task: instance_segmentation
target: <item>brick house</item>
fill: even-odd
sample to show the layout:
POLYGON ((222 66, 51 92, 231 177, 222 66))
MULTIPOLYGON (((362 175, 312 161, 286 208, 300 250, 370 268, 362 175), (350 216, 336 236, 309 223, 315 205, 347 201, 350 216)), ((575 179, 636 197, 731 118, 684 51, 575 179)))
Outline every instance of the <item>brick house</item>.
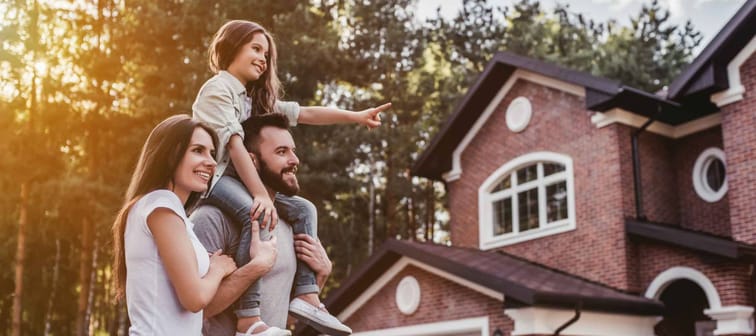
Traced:
MULTIPOLYGON (((326 300, 329 309, 362 336, 453 335, 754 335, 754 291, 756 284, 756 61, 756 0, 749 0, 663 95, 644 92, 613 81, 509 53, 496 54, 414 166, 413 174, 447 182, 452 246, 390 240, 326 300)), ((312 334, 312 330, 302 329, 297 334, 312 334)))

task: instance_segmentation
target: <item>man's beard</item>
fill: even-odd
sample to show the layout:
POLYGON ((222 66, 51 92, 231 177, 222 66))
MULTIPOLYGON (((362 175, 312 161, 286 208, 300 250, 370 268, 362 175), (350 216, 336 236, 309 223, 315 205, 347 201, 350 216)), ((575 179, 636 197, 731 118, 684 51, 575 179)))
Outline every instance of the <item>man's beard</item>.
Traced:
POLYGON ((277 173, 271 170, 266 163, 262 160, 260 160, 260 178, 264 185, 268 186, 275 191, 283 194, 287 196, 294 196, 299 192, 300 188, 297 182, 292 185, 286 183, 283 178, 283 173, 289 169, 293 169, 293 167, 287 168, 282 171, 277 173))

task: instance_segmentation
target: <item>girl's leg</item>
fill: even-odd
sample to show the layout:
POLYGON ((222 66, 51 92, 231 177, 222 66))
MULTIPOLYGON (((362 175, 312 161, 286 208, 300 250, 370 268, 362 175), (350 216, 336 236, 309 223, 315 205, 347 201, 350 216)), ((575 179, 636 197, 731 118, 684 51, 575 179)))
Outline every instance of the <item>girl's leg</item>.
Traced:
MULTIPOLYGON (((250 216, 250 212, 253 199, 241 181, 229 176, 222 176, 208 196, 207 201, 220 209, 228 216, 232 217, 235 221, 241 225, 240 238, 239 246, 235 257, 236 265, 240 267, 248 263, 251 259, 249 253, 251 241, 251 228, 252 222, 250 216)), ((253 317, 260 317, 260 279, 252 284, 240 298, 238 310, 235 311, 238 318, 253 317)), ((270 238, 269 226, 259 232, 262 240, 266 240, 270 238)))
MULTIPOLYGON (((299 196, 288 196, 277 193, 275 199, 276 207, 280 217, 291 226, 294 234, 306 234, 317 239, 317 210, 313 203, 299 196)), ((297 259, 297 267, 294 284, 294 297, 300 296, 306 294, 313 294, 317 297, 319 293, 319 287, 317 283, 315 274, 305 262, 297 259)))
MULTIPOLYGON (((314 273, 305 262, 297 260, 297 269, 295 278, 294 299, 290 302, 289 312, 299 320, 310 325, 323 334, 342 336, 351 335, 351 329, 325 310, 318 297, 319 290, 314 273)), ((276 206, 280 217, 291 225, 294 233, 303 233, 317 239, 317 212, 315 207, 310 201, 296 196, 290 197, 280 194, 276 194, 276 206)))

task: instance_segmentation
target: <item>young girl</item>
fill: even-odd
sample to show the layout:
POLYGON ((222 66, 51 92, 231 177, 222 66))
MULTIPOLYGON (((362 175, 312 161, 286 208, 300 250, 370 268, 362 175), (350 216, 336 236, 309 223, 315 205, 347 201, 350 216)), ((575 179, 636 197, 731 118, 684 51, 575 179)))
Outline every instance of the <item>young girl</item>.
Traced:
MULTIPOLYGON (((313 124, 357 123, 372 128, 380 126, 379 113, 391 107, 389 103, 378 107, 356 112, 327 107, 300 107, 297 103, 279 101, 281 90, 276 68, 277 52, 273 38, 264 28, 254 22, 235 20, 224 24, 215 35, 209 47, 209 66, 216 75, 207 81, 200 90, 193 106, 193 117, 209 124, 219 134, 220 142, 218 153, 219 163, 207 199, 227 213, 233 214, 242 226, 241 240, 235 260, 238 265, 244 265, 249 259, 250 228, 252 219, 261 217, 261 234, 268 233, 277 225, 278 213, 259 178, 253 163, 243 145, 243 131, 240 124, 254 114, 281 113, 287 116, 293 126, 298 123, 313 124)), ((323 309, 318 297, 319 290, 313 273, 304 262, 298 262, 295 280, 294 297, 290 306, 290 312, 304 322, 310 324, 323 333, 335 335, 349 335, 352 331, 323 309)), ((267 326, 260 322, 260 303, 259 284, 254 284, 240 299, 240 305, 236 313, 238 318, 237 335, 290 335, 287 331, 267 326)), ((282 216, 293 228, 294 233, 304 233, 315 237, 317 232, 317 216, 314 204, 300 197, 290 197, 279 194, 275 196, 275 203, 282 216)))
POLYGON ((214 131, 183 114, 166 119, 153 129, 144 146, 126 194, 126 201, 113 226, 115 248, 114 255, 114 269, 118 299, 125 295, 131 325, 129 335, 201 335, 203 307, 212 299, 222 279, 236 269, 233 260, 217 251, 210 256, 197 239, 184 210, 197 200, 200 193, 206 191, 216 163, 212 157, 218 141, 214 131))

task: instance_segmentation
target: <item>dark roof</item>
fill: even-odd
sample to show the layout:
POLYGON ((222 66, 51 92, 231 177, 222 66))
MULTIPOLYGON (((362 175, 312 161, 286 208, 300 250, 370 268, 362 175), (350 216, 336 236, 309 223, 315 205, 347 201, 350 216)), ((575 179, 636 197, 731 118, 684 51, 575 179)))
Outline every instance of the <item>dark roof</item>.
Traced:
POLYGON ((711 94, 728 88, 728 81, 726 77, 726 66, 742 49, 753 37, 756 32, 756 0, 749 0, 739 9, 733 17, 720 31, 696 58, 669 86, 668 97, 675 100, 688 100, 692 96, 703 95, 707 97, 711 94))
POLYGON ((662 310, 662 304, 657 301, 630 294, 556 270, 551 269, 505 253, 424 243, 394 240, 389 240, 356 272, 345 281, 339 288, 329 295, 325 303, 332 314, 337 315, 342 311, 371 285, 402 256, 410 258, 439 269, 474 283, 504 294, 506 305, 523 306, 545 306, 572 309, 581 301, 584 310, 591 310, 641 315, 658 315, 662 310))
POLYGON ((440 180, 442 174, 450 170, 452 153, 492 100, 516 69, 522 69, 572 84, 584 87, 586 91, 585 103, 587 109, 602 112, 618 107, 646 116, 656 115, 657 107, 661 107, 663 113, 658 115, 658 120, 674 125, 690 120, 693 115, 686 115, 679 112, 678 104, 661 97, 622 85, 616 81, 594 76, 588 73, 563 68, 553 64, 507 52, 500 52, 495 55, 458 105, 426 149, 421 154, 412 169, 412 174, 440 180))
POLYGON ((682 228, 668 224, 656 223, 628 218, 625 222, 626 233, 631 237, 643 239, 680 247, 729 259, 741 259, 745 258, 752 259, 756 258, 756 247, 729 239, 712 235, 705 233, 682 228))

